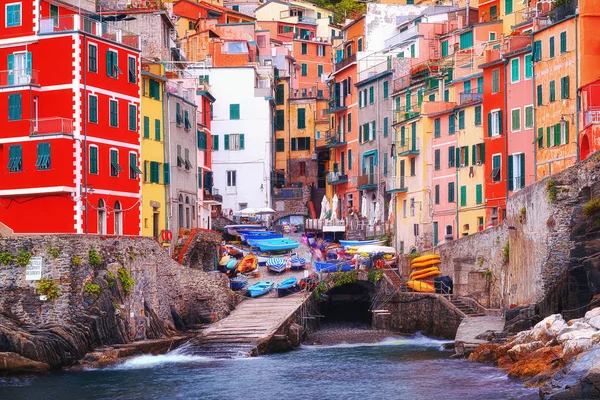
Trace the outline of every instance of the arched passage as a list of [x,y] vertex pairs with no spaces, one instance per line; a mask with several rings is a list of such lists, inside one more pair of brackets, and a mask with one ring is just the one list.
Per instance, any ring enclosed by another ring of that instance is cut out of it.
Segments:
[[370,310],[375,290],[375,286],[370,281],[358,281],[352,283],[332,287],[327,293],[326,300],[322,301],[320,305],[321,314],[325,317],[326,322],[345,322],[362,323],[370,325],[372,315]]
[[580,150],[580,156],[582,161],[586,159],[590,153],[590,146],[589,139],[587,134],[583,134],[581,139]]

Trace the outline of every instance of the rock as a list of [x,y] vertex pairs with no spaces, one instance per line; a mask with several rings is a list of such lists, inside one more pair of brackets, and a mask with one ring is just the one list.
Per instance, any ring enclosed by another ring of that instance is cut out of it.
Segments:
[[557,320],[549,327],[551,328],[547,329],[555,335],[558,335],[562,330],[568,327],[567,323],[563,320]]
[[569,327],[562,330],[558,336],[558,341],[561,343],[571,340],[578,339],[591,339],[592,335],[598,331],[590,326],[590,325],[578,322]]
[[584,320],[588,321],[589,320],[595,317],[600,317],[600,307],[595,308],[585,313]]
[[598,330],[600,330],[600,315],[596,316],[595,316],[589,319],[586,318],[587,323],[592,327]]
[[498,359],[498,355],[497,351],[500,345],[497,344],[485,343],[481,344],[470,354],[468,359],[471,361],[483,363],[495,363]]
[[514,364],[514,362],[510,356],[506,355],[504,355],[498,359],[497,366],[500,368],[507,369],[511,368]]
[[535,351],[513,365],[508,375],[511,377],[530,378],[541,373],[550,373],[550,371],[556,371],[562,367],[562,349],[559,345],[552,347],[543,347]]
[[567,324],[569,327],[578,324],[585,323],[585,322],[584,318],[576,318],[578,319],[573,319],[568,321]]
[[36,361],[23,357],[18,354],[11,352],[0,352],[0,373],[14,374],[25,373],[42,373],[50,371],[50,367],[48,364]]
[[545,345],[551,342],[556,338],[556,334],[545,327],[541,327],[539,328],[534,328],[534,330],[532,330],[531,337],[534,341],[538,341],[543,343]]
[[523,318],[519,317],[513,320],[512,320],[508,323],[505,326],[504,332],[509,333],[514,333],[524,331],[530,329],[532,325],[531,320],[531,319],[524,317]]
[[538,329],[542,328],[549,329],[555,322],[560,321],[564,322],[564,320],[561,314],[554,314],[545,318],[533,327],[535,328],[533,329]]
[[294,347],[296,347],[300,345],[302,338],[302,326],[299,325],[295,323],[292,323],[289,328],[288,338],[290,342],[290,344]]
[[544,347],[544,343],[540,341],[533,342],[521,344],[515,346],[511,349],[506,352],[510,356],[512,360],[516,362],[528,356],[528,355],[541,348]]
[[575,360],[555,374],[554,378],[540,389],[540,397],[547,400],[580,399],[595,399],[600,398],[600,348],[595,348],[580,354]]
[[593,343],[592,339],[574,339],[568,341],[564,343],[563,348],[563,358],[565,361],[574,357],[578,355],[584,351],[589,349],[592,347]]

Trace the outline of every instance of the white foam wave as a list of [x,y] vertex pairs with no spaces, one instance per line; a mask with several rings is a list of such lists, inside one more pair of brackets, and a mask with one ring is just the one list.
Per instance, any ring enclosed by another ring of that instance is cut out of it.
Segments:
[[443,345],[452,343],[453,341],[432,339],[419,333],[413,336],[401,337],[388,337],[378,342],[370,343],[349,343],[345,342],[332,345],[302,345],[301,348],[309,350],[329,349],[336,348],[350,348],[369,347],[392,346],[402,346],[421,347],[442,349]]
[[211,358],[191,355],[175,354],[173,352],[162,355],[145,355],[133,358],[128,360],[123,363],[116,366],[112,369],[122,370],[135,369],[153,368],[160,365],[167,364],[176,364],[203,363],[211,361]]

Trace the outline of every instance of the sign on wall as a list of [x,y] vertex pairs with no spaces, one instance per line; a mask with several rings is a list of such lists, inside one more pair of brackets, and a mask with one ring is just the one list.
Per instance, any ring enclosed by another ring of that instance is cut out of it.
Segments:
[[31,257],[29,263],[26,267],[26,281],[33,281],[40,280],[42,276],[43,258],[41,257]]

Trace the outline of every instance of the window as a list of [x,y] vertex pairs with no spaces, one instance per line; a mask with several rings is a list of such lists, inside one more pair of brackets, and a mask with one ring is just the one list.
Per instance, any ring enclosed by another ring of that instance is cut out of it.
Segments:
[[500,182],[501,178],[501,156],[500,154],[496,154],[492,156],[492,171],[491,175],[493,183],[494,182]]
[[239,120],[240,118],[240,105],[238,104],[230,104],[230,119],[233,120]]
[[504,0],[505,6],[504,11],[505,9],[505,15],[511,14],[513,11],[513,0]]
[[444,98],[445,103],[450,101],[450,94],[449,89],[445,89],[443,94]]
[[212,137],[213,141],[213,145],[212,150],[214,151],[218,151],[219,149],[219,136],[217,135],[213,135]]
[[463,185],[463,186],[460,187],[460,206],[463,207],[467,205],[467,187]]
[[448,40],[446,40],[442,42],[441,47],[442,57],[445,57],[449,55],[449,53]]
[[477,126],[481,126],[482,124],[482,106],[476,106],[474,110],[474,125]]
[[22,145],[15,145],[13,146],[9,146],[9,159],[8,168],[10,172],[22,172]]
[[511,61],[511,83],[515,83],[520,81],[520,58],[513,58]]
[[283,84],[279,84],[278,86],[277,84],[275,95],[276,105],[283,105],[284,103],[285,90]]
[[374,87],[372,86],[370,87],[369,88],[369,104],[373,104],[374,102]]
[[239,5],[232,5],[232,10],[238,12],[239,12]]
[[8,95],[8,121],[17,121],[22,119],[22,97],[21,93],[12,94]]
[[301,137],[297,138],[292,138],[291,141],[291,150],[294,151],[306,151],[310,150],[310,137]]
[[15,27],[21,25],[21,3],[14,3],[12,4],[7,4],[6,7],[6,22],[5,20],[6,27]]
[[96,175],[99,173],[98,160],[99,160],[98,155],[98,147],[96,146],[91,145],[89,148],[89,170],[90,174],[92,174]]
[[555,54],[555,40],[554,36],[551,36],[549,39],[549,57],[550,59],[554,58]]
[[481,165],[485,160],[485,145],[484,143],[480,143],[472,146],[472,164],[475,165]]
[[416,158],[414,157],[413,156],[410,160],[410,176],[416,176]]
[[389,83],[388,81],[384,81],[383,84],[383,98],[386,99],[389,97]]
[[460,35],[460,49],[465,49],[473,47],[473,33],[471,30]]
[[511,110],[511,130],[512,132],[516,132],[521,130],[521,110],[522,109],[519,108]]
[[516,153],[508,156],[508,182],[509,190],[515,191],[522,189],[525,185],[525,155],[522,153]]
[[308,75],[307,68],[307,64],[303,63],[301,65],[301,74],[302,76],[306,76]]
[[533,65],[532,54],[526,54],[524,58],[525,67],[524,76],[525,79],[531,79],[533,76]]
[[496,32],[489,32],[489,41],[495,41],[496,39]]
[[450,146],[448,149],[448,166],[450,167],[454,167],[455,165],[455,148],[454,146]]
[[560,33],[560,54],[563,54],[567,52],[567,33],[568,32],[564,31]]
[[448,120],[448,133],[449,135],[453,135],[455,132],[455,114],[450,114]]
[[497,12],[497,7],[498,6],[494,5],[490,7],[490,19],[496,19],[498,15]]
[[94,95],[89,95],[88,100],[88,119],[90,123],[98,123],[98,97]]
[[98,233],[101,234],[106,234],[106,210],[105,203],[101,198],[98,202],[97,213],[98,211]]
[[483,94],[484,86],[484,80],[483,76],[481,76],[477,78],[477,93],[482,94]]
[[135,57],[128,56],[128,82],[131,83],[137,83],[137,72],[136,61]]
[[36,166],[38,170],[50,170],[51,160],[50,147],[50,143],[39,143],[37,146],[37,157]]
[[324,57],[325,55],[325,46],[323,45],[318,45],[317,48],[317,56],[320,57]]
[[440,149],[436,149],[434,153],[434,169],[436,170],[440,170],[441,166],[440,153]]
[[150,177],[149,182],[152,183],[160,183],[159,180],[159,175],[160,165],[159,163],[154,161],[150,161]]
[[405,198],[403,201],[403,218],[406,218],[407,216],[407,201]]
[[297,111],[297,128],[300,129],[305,129],[306,127],[305,112],[305,108],[298,108]]
[[128,129],[131,131],[137,131],[137,106],[135,105],[130,104],[128,108],[129,108],[129,120]]
[[348,149],[348,158],[347,156],[348,162],[348,170],[350,171],[352,168],[352,153],[351,149]]
[[439,118],[435,118],[434,123],[434,136],[435,138],[439,138],[441,135],[441,119]]
[[275,123],[275,130],[284,130],[285,128],[285,114],[284,110],[276,110]]
[[159,119],[155,119],[155,139],[156,141],[160,141],[161,139],[161,122]]
[[370,138],[370,140],[375,140],[376,136],[376,121],[372,121],[371,124],[371,130],[372,134]]
[[538,148],[540,149],[544,147],[543,144],[544,135],[543,133],[544,129],[545,128],[542,127],[538,128],[538,137],[537,135]]
[[458,118],[459,122],[458,124],[459,130],[464,130],[465,128],[465,112],[464,110],[460,110],[458,114]]
[[388,153],[384,153],[383,160],[383,172],[384,176],[387,176],[388,174]]
[[388,137],[388,129],[389,121],[388,117],[384,117],[383,122],[383,135],[384,137]]
[[182,151],[181,145],[177,145],[176,149],[177,153],[177,167],[179,168],[183,167],[184,163],[184,160],[182,156]]
[[497,110],[499,111],[494,111],[488,114],[488,136],[492,137],[493,136],[499,136],[502,132],[502,114],[501,110]]
[[184,112],[184,129],[186,130],[190,130],[191,128],[191,123],[189,117],[189,112],[190,111],[186,110]]
[[276,139],[276,152],[284,152],[285,150],[285,144],[284,139],[278,139],[280,138]]
[[197,146],[199,150],[208,150],[207,134],[203,131],[197,130]]
[[463,92],[466,93],[471,93],[471,82],[472,81],[468,80],[464,82],[463,87]]
[[189,149],[186,148],[184,152],[185,156],[184,162],[185,168],[188,171],[192,169],[192,164],[190,160],[190,153]]
[[410,45],[410,50],[411,58],[415,58],[416,56],[416,48],[414,43]]
[[358,51],[363,51],[363,40],[362,38],[358,38],[357,45],[357,47]]
[[560,124],[561,136],[562,140],[562,144],[566,144],[569,143],[569,125],[567,121],[565,121]]
[[456,166],[465,167],[469,165],[469,159],[468,150],[469,150],[468,146],[462,146],[464,147],[457,148],[457,159],[458,165]]
[[114,51],[108,50],[106,52],[106,75],[113,78],[118,78],[118,74],[120,73],[120,70],[118,66],[118,53]]
[[307,43],[302,43],[301,46],[301,53],[302,55],[306,55],[307,53]]
[[556,99],[555,81],[553,79],[549,84],[549,100],[550,102],[554,102]]
[[542,57],[542,44],[541,40],[538,40],[534,42],[534,48],[533,57],[534,61],[538,62],[541,61]]
[[93,44],[89,44],[88,47],[88,68],[89,72],[92,72],[97,73],[97,46]]
[[347,132],[351,132],[352,130],[352,115],[353,114],[349,113],[347,115]]
[[226,171],[227,175],[227,186],[229,187],[233,187],[237,186],[236,181],[236,171],[234,170],[228,170],[230,171]]
[[529,105],[531,106],[525,106],[524,110],[525,116],[524,129],[529,129],[533,128],[534,122],[534,114],[533,105]]
[[569,76],[566,76],[561,78],[561,99],[568,99],[569,97]]
[[412,198],[410,200],[410,216],[413,217],[415,216],[415,200],[416,199]]
[[149,82],[149,97],[160,101],[160,84],[157,80],[150,79]]
[[118,127],[118,101],[116,100],[111,100],[113,99],[109,100],[109,116],[110,126],[113,127]]
[[448,201],[449,203],[453,203],[455,201],[454,190],[454,182],[449,182],[448,185]]
[[439,185],[435,185],[434,190],[434,200],[435,204],[440,204],[440,187]]
[[225,134],[224,137],[224,150],[244,150],[245,146],[245,134]]
[[541,84],[539,85],[537,85],[537,104],[538,106],[542,106],[543,104],[543,88]]
[[118,177],[119,173],[123,171],[123,170],[120,166],[118,160],[118,151],[114,149],[110,149],[110,176],[114,177]]
[[319,78],[323,75],[324,69],[323,70],[323,65],[318,65],[317,67],[318,71],[317,78]]
[[500,69],[494,69],[492,72],[492,94],[499,93],[500,89]]
[[142,174],[142,171],[139,169],[138,164],[138,158],[136,153],[129,153],[129,175],[130,179],[134,179],[134,180],[138,179],[139,174]]

